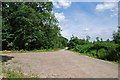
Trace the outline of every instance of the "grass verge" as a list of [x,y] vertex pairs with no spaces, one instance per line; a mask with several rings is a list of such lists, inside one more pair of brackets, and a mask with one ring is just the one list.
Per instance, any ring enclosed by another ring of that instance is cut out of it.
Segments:
[[41,50],[36,49],[29,51],[32,52],[53,52],[58,50],[60,49],[43,49]]
[[25,53],[29,51],[23,50],[3,50],[5,51],[0,51],[0,54],[4,54],[15,53]]
[[110,62],[114,64],[120,64],[120,62],[111,61],[107,60],[100,59],[94,56],[92,56],[88,54],[84,53],[80,53],[73,50],[73,49],[69,49],[71,50],[67,50],[73,52],[79,55],[83,55],[86,56],[97,59],[105,61]]
[[2,71],[3,73],[3,78],[5,78],[5,80],[7,79],[8,80],[19,80],[17,79],[21,80],[27,78],[36,78],[38,77],[34,75],[30,75],[26,74],[28,75],[23,74],[20,68],[15,69],[15,70],[10,69],[4,65],[6,65],[4,62],[3,65],[4,66]]
[[36,52],[52,52],[60,50],[61,49],[58,48],[54,49],[36,49],[28,51],[26,50],[8,50],[0,51],[0,54],[10,54],[14,53],[15,54],[19,53],[23,53]]

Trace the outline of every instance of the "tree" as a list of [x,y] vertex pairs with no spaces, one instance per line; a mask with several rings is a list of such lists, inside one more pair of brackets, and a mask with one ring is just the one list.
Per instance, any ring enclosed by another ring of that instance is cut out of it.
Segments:
[[3,49],[25,49],[29,50],[34,49],[44,49],[57,48],[61,47],[60,44],[62,45],[66,43],[65,42],[63,38],[60,33],[61,29],[58,26],[58,20],[57,20],[52,12],[53,5],[52,2],[16,2],[3,2],[2,5],[2,10],[3,15],[2,22],[3,27],[2,32],[3,39],[2,40],[3,45]]
[[[6,45],[6,49],[7,47],[11,48],[9,47],[16,49],[28,49],[28,46],[32,46],[30,45],[36,40],[35,38],[35,34],[34,34],[37,28],[38,30],[39,26],[39,18],[37,17],[38,13],[35,13],[37,12],[33,9],[25,5],[23,4],[25,3],[3,3],[4,6],[5,4],[9,5],[9,7],[7,6],[8,7],[3,7],[3,12],[4,13],[8,15],[5,15],[3,14],[3,40],[4,40],[5,40],[6,43],[7,41]],[[10,11],[7,13],[6,12],[6,11]],[[4,45],[4,41],[3,42],[3,46]],[[7,36],[5,35],[6,33],[7,35]],[[5,37],[9,36],[8,37],[8,38]],[[9,39],[11,40],[8,40]]]
[[110,40],[108,39],[105,41],[110,42]]
[[96,40],[99,41],[99,37],[96,37]]
[[120,44],[120,26],[118,26],[118,31],[113,33],[113,41],[116,43]]
[[87,41],[89,41],[91,37],[88,35],[86,37]]
[[103,40],[101,37],[100,41],[102,42]]
[[118,43],[118,47],[116,48],[117,54],[117,60],[119,60],[120,62],[120,26],[118,26],[118,31],[114,33],[113,34],[113,40],[117,45]]

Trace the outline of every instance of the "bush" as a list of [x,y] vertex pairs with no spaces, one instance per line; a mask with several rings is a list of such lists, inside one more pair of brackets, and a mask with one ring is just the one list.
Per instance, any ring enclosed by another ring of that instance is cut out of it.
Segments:
[[74,51],[80,52],[81,53],[85,53],[90,52],[88,50],[90,49],[92,45],[91,44],[88,44],[84,45],[79,45],[75,46]]
[[96,50],[92,50],[89,52],[87,53],[92,55],[90,56],[96,57],[97,53],[96,54]]
[[97,55],[99,56],[96,56],[100,59],[106,59],[107,55],[107,51],[103,48],[99,50],[98,51]]
[[80,52],[81,53],[82,46],[81,45],[77,45],[76,47],[75,45],[74,51]]
[[82,48],[83,53],[89,52],[88,51],[91,46],[92,45],[86,44],[88,45],[83,45]]
[[88,42],[84,40],[82,40],[78,38],[72,38],[69,42],[69,46],[68,44],[69,49],[72,49],[77,52],[86,54],[86,55],[94,57],[105,60],[113,61],[118,62],[120,58],[120,46],[117,44],[111,41],[97,41],[92,43],[88,41]]

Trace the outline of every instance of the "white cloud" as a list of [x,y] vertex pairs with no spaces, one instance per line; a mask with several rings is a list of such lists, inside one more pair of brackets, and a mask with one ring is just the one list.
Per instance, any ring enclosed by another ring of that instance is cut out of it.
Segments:
[[70,7],[71,3],[69,0],[61,0],[59,3],[59,5],[65,7],[65,8]]
[[56,8],[60,8],[60,7],[57,2],[53,2],[53,4]]
[[[104,0],[106,1],[102,4],[97,4],[96,6],[96,10],[100,12],[103,12],[107,10],[111,11],[110,17],[112,17],[117,16],[118,12],[118,8],[117,4],[119,3],[115,2],[108,2],[108,0]],[[117,0],[115,0],[115,1],[116,1]]]
[[117,4],[115,3],[104,3],[102,4],[97,4],[96,6],[96,10],[99,11],[104,11],[110,9],[112,12],[117,6]]
[[52,1],[54,6],[57,8],[62,8],[60,7],[66,8],[70,7],[71,3],[71,1],[69,0],[49,0]]
[[89,29],[90,28],[87,28],[83,29],[83,31],[88,31]]
[[96,37],[104,38],[102,39],[105,40],[109,38],[110,39],[112,39],[112,35],[113,31],[117,30],[115,29],[118,29],[113,26],[117,26],[117,19],[116,17],[114,21],[114,17],[112,18],[105,15],[97,16],[99,17],[87,15],[90,13],[88,13],[81,12],[81,15],[80,12],[76,12],[78,13],[73,14],[68,17],[66,15],[67,21],[62,22],[60,23],[62,30],[61,34],[65,37],[69,39],[71,39],[69,38],[73,35],[78,37],[82,39],[87,37],[85,36],[88,35],[91,37],[91,41],[94,41]]
[[59,22],[66,20],[65,19],[64,13],[63,12],[61,13],[55,13],[55,16]]
[[112,17],[117,16],[117,14],[115,13],[110,15]]
[[119,2],[120,0],[101,0],[104,2]]

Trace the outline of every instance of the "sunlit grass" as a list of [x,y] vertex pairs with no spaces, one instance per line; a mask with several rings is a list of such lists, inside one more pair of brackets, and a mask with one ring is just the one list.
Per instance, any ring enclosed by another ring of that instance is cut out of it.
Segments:
[[36,75],[24,74],[21,69],[21,67],[19,67],[13,70],[8,68],[9,67],[5,67],[5,63],[3,63],[3,70],[2,71],[4,76],[2,76],[8,80],[17,80],[18,78],[22,78],[20,79],[25,78],[37,78],[37,76]]
[[0,51],[0,54],[14,54],[23,53],[36,52],[52,52],[60,50],[61,49],[57,48],[55,49],[36,49],[28,51],[29,50],[8,50]]

